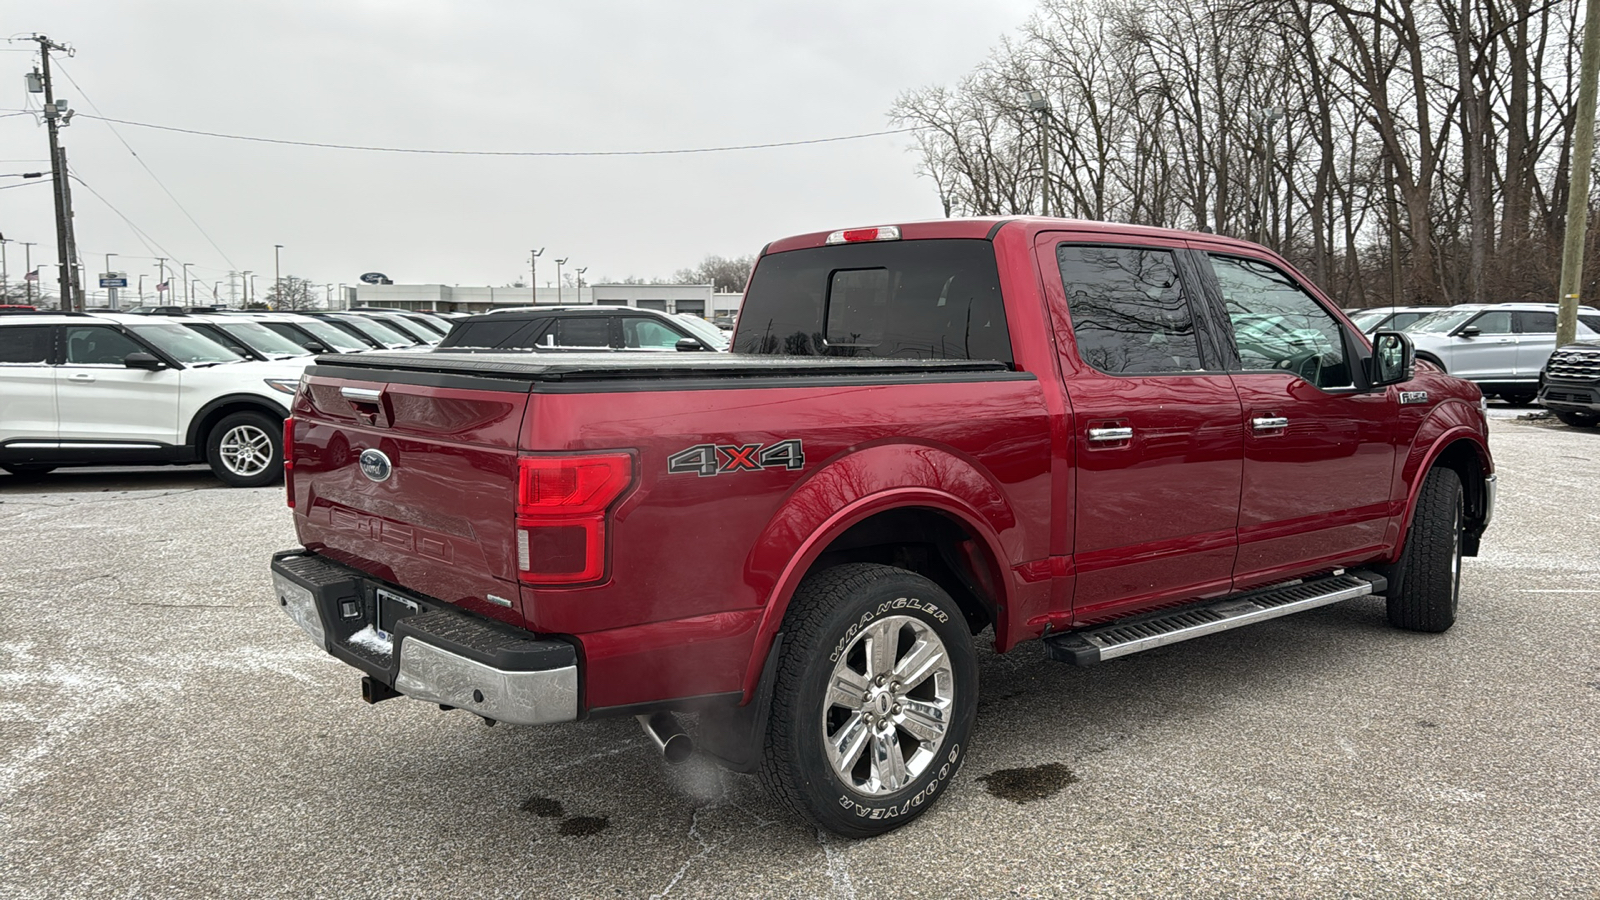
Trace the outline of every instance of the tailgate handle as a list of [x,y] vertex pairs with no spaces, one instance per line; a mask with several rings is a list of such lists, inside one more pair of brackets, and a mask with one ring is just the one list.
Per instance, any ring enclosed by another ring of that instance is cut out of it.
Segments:
[[380,402],[382,395],[382,390],[350,387],[341,387],[340,392],[343,397],[354,402],[376,404]]
[[383,391],[379,389],[372,389],[352,387],[340,387],[340,393],[350,404],[357,416],[369,425],[388,426],[391,415],[385,408]]

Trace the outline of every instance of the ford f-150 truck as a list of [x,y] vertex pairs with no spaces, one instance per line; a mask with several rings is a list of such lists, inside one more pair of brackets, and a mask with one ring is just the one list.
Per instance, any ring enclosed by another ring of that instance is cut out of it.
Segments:
[[[1317,288],[1267,249],[1214,235],[1049,219],[946,220],[804,235],[770,243],[757,258],[729,354],[607,355],[448,351],[322,356],[302,379],[284,435],[287,493],[301,545],[272,559],[276,599],[318,646],[359,670],[369,703],[403,695],[498,721],[531,725],[635,714],[669,759],[698,747],[732,769],[759,773],[782,803],[827,829],[857,837],[910,821],[942,794],[970,752],[978,689],[977,638],[1004,652],[1031,641],[1052,658],[1080,666],[1364,595],[1382,595],[1394,627],[1440,633],[1455,622],[1462,555],[1474,555],[1493,512],[1495,479],[1479,389],[1416,360],[1404,334],[1381,331],[1369,342]],[[694,712],[692,738],[676,716]]]

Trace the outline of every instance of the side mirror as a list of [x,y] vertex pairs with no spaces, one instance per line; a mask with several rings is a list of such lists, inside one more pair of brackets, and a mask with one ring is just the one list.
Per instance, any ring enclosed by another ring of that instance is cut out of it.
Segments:
[[128,368],[156,371],[167,368],[166,364],[152,354],[144,352],[135,352],[127,355],[122,362]]
[[1458,332],[1460,336],[1468,338],[1473,338],[1478,336],[1482,333],[1480,327],[1473,325],[1467,325]]
[[694,352],[703,351],[707,349],[698,339],[691,337],[683,337],[675,345],[676,350],[682,352]]
[[1373,338],[1373,354],[1371,362],[1372,387],[1378,387],[1401,383],[1412,379],[1415,371],[1415,351],[1410,338],[1401,331],[1378,331]]
[[329,347],[319,341],[313,340],[303,344],[304,349],[313,354],[326,354],[332,352]]

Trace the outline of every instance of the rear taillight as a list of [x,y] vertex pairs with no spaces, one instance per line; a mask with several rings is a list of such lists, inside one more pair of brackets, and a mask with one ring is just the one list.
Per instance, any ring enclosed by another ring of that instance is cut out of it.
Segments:
[[599,580],[605,574],[607,509],[631,484],[633,459],[625,452],[574,456],[523,456],[518,459],[519,474],[516,513],[518,576],[525,582],[540,584],[572,584]]
[[287,506],[293,510],[295,504],[293,474],[294,462],[294,429],[295,421],[293,417],[286,417],[283,423],[282,447],[283,451],[283,466]]

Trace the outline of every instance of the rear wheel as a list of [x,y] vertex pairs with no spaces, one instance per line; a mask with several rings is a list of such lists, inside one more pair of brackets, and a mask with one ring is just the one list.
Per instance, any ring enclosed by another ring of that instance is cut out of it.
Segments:
[[1436,465],[1427,475],[1421,490],[1401,560],[1390,570],[1387,594],[1387,618],[1391,625],[1401,629],[1426,632],[1444,632],[1455,623],[1459,599],[1464,501],[1460,478],[1456,470]]
[[1536,398],[1537,394],[1534,392],[1524,392],[1520,393],[1501,393],[1499,397],[1512,406],[1525,406],[1531,404]]
[[1600,414],[1590,412],[1572,411],[1556,411],[1555,415],[1557,419],[1568,426],[1586,428],[1591,428],[1600,425]]
[[862,837],[885,833],[919,816],[948,785],[963,762],[975,714],[978,684],[977,663],[965,617],[945,592],[926,578],[905,570],[874,564],[848,564],[810,575],[800,587],[784,619],[784,640],[775,679],[761,774],[770,791],[793,811],[820,826],[845,836]]
[[282,423],[265,413],[246,411],[227,415],[211,429],[207,443],[207,460],[214,474],[225,483],[234,487],[257,487],[274,483],[282,477]]

